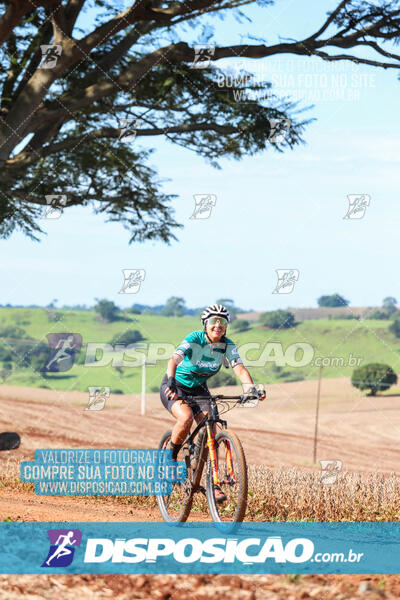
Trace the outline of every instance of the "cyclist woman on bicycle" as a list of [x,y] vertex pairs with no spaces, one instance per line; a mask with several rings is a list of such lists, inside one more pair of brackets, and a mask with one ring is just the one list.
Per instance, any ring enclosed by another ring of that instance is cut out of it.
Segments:
[[[251,376],[244,366],[234,342],[225,336],[230,317],[228,310],[221,304],[214,304],[207,307],[200,316],[205,329],[191,332],[176,349],[167,366],[167,370],[162,381],[160,391],[161,400],[165,408],[178,420],[172,430],[171,440],[172,458],[176,459],[182,444],[189,432],[194,418],[199,422],[208,411],[208,401],[200,401],[190,407],[186,404],[182,404],[181,400],[189,396],[210,396],[206,381],[219,371],[226,357],[235,374],[241,382],[253,384]],[[226,499],[222,490],[215,489],[215,493],[218,500]],[[265,393],[258,398],[264,401]]]

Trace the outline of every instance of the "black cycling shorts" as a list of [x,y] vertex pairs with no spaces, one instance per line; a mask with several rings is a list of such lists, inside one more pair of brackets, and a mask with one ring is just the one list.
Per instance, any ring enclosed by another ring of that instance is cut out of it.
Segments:
[[[176,380],[176,384],[178,389],[178,399],[186,398],[189,396],[211,396],[206,383],[192,388],[188,388]],[[166,395],[165,390],[167,386],[168,377],[166,373],[161,383],[160,392],[160,396],[162,403],[167,410],[171,413],[171,408],[175,401],[170,400]],[[200,402],[191,403],[190,406],[195,416],[201,412],[207,412],[209,405],[209,401],[198,401]]]

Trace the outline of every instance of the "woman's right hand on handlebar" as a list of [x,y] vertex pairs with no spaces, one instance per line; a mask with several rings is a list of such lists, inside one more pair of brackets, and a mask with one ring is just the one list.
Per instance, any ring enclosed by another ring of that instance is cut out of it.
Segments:
[[167,383],[167,387],[165,388],[165,392],[170,401],[171,400],[174,401],[178,399],[178,390],[176,384],[175,378],[173,377],[169,377]]

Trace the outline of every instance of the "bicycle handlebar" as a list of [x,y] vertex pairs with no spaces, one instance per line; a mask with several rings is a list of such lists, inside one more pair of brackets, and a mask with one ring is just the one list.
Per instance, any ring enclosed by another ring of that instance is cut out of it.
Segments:
[[247,394],[236,396],[227,396],[220,394],[216,395],[206,396],[189,396],[182,400],[183,403],[193,401],[199,401],[199,400],[203,401],[232,400],[237,400],[239,404],[249,400],[255,400],[259,398],[257,395],[247,395]]

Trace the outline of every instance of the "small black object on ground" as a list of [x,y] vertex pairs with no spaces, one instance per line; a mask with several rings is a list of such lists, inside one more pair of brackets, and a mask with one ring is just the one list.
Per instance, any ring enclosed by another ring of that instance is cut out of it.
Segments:
[[21,440],[19,435],[15,432],[4,432],[0,434],[0,450],[10,450],[18,448]]

